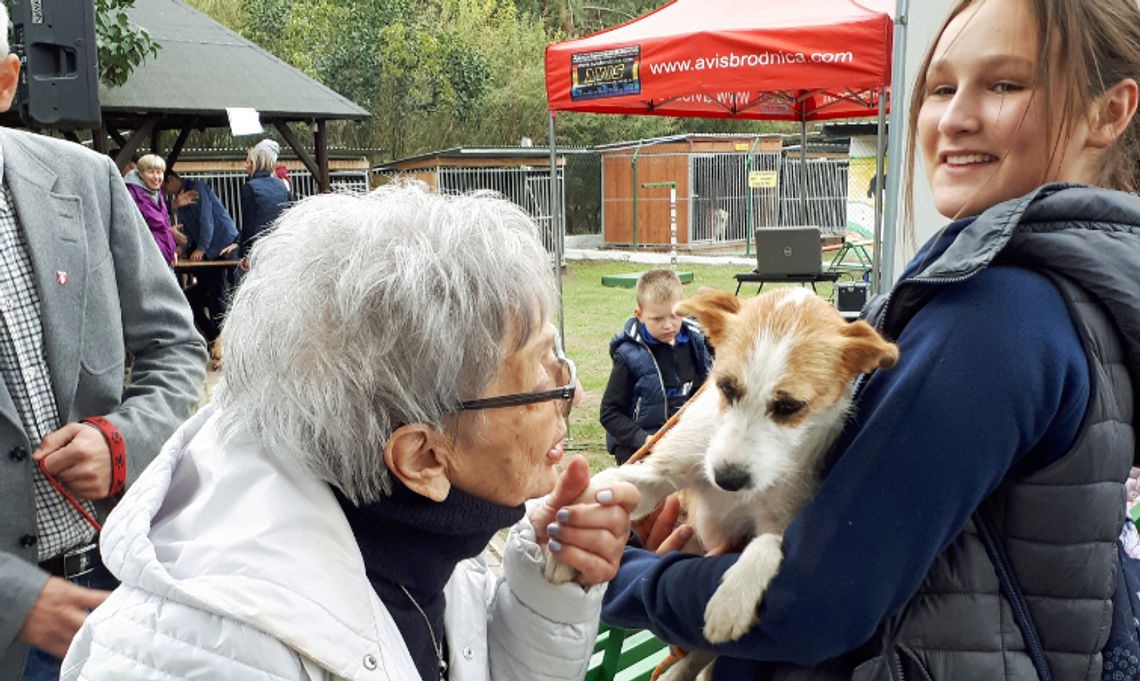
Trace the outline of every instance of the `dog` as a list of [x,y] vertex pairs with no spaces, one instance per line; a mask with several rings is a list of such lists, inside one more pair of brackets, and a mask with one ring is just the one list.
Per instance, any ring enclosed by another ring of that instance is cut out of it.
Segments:
[[[842,429],[850,408],[856,376],[896,365],[899,350],[864,321],[846,322],[831,304],[804,288],[776,289],[743,302],[729,293],[704,289],[675,307],[677,314],[696,316],[717,354],[705,388],[692,399],[674,425],[639,463],[604,470],[593,478],[586,496],[616,480],[634,483],[642,496],[631,517],[644,518],[670,493],[687,490],[689,519],[700,550],[727,542],[746,543],[738,561],[725,574],[705,610],[704,635],[713,644],[740,639],[756,622],[759,605],[782,560],[782,534],[796,514],[815,492],[825,454]],[[710,653],[692,651],[669,671],[667,679],[691,679],[715,657]],[[574,572],[550,558],[546,574],[551,581],[568,581]]]
[[713,211],[713,222],[716,241],[721,242],[726,240],[729,216],[729,212],[721,207]]

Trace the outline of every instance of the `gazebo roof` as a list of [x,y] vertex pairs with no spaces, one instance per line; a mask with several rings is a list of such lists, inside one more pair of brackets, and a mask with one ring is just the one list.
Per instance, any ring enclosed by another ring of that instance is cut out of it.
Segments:
[[106,120],[112,121],[163,113],[167,128],[174,118],[206,127],[227,125],[226,107],[250,107],[259,111],[263,121],[362,119],[370,116],[366,110],[179,0],[136,0],[135,6],[127,12],[134,23],[146,29],[161,46],[159,53],[134,70],[124,86],[113,88],[100,87],[100,99]]

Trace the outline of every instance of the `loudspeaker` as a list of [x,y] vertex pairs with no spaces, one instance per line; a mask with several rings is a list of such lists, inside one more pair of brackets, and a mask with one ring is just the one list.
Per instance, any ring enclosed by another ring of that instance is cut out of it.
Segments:
[[857,319],[863,307],[868,300],[869,284],[865,282],[845,282],[835,284],[834,292],[836,307],[844,318],[849,321]]
[[98,93],[97,58],[93,0],[12,0],[10,7],[14,30],[12,48],[22,61],[17,96],[21,118],[29,127],[76,128],[91,128],[100,126],[101,114]]

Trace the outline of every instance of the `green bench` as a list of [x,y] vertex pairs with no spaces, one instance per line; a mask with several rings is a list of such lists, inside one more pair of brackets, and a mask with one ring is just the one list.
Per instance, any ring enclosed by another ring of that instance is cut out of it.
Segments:
[[668,646],[647,631],[630,631],[601,625],[595,647],[584,681],[648,681],[654,669],[669,653]]
[[[601,278],[602,286],[613,287],[634,288],[642,272],[627,273],[604,275]],[[692,282],[694,277],[693,272],[677,271],[676,273],[682,284],[687,284]]]

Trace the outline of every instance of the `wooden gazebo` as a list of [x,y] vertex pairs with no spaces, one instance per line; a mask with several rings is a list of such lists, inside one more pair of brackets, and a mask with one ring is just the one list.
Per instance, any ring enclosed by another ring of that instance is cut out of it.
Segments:
[[[164,155],[171,167],[194,130],[230,127],[226,107],[249,107],[258,110],[263,125],[275,128],[317,180],[322,191],[328,191],[330,186],[326,123],[332,120],[360,120],[370,116],[366,110],[179,0],[138,0],[128,12],[131,21],[148,31],[161,46],[159,53],[136,69],[123,87],[101,88],[102,127],[92,131],[93,147],[105,154],[108,150],[108,135],[118,146],[116,161],[120,166],[147,142],[151,150]],[[178,135],[170,150],[161,149],[161,132],[177,129]],[[314,155],[306,149],[301,136],[311,134]],[[293,125],[303,123],[306,132],[298,134]]]

